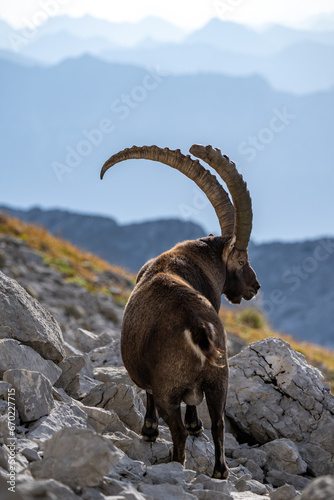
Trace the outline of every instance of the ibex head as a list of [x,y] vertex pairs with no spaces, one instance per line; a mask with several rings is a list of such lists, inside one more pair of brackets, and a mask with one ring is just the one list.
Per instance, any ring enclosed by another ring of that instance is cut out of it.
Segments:
[[234,304],[239,304],[242,298],[246,300],[251,300],[257,293],[260,287],[258,280],[254,271],[250,265],[248,258],[248,251],[239,249],[234,246],[226,259],[227,274],[223,292],[229,301]]
[[223,292],[228,300],[235,304],[239,304],[242,298],[249,300],[253,298],[257,293],[260,287],[256,275],[249,262],[247,249],[252,228],[252,207],[251,198],[246,184],[241,175],[237,170],[235,164],[226,156],[221,154],[221,151],[210,146],[193,145],[189,150],[193,155],[203,160],[216,170],[216,171],[225,182],[231,194],[235,211],[233,219],[234,223],[233,228],[233,235],[231,239],[224,249],[223,255],[223,259],[226,264],[226,270],[227,274]]
[[164,163],[178,170],[194,181],[207,196],[216,212],[221,229],[221,233],[224,238],[229,237],[228,241],[224,248],[221,258],[226,267],[226,278],[222,292],[231,303],[239,304],[242,298],[249,300],[253,298],[259,290],[260,286],[255,273],[249,263],[247,249],[252,228],[252,208],[250,195],[245,182],[232,161],[219,150],[210,146],[194,145],[189,149],[193,155],[209,164],[225,182],[230,192],[234,206],[231,202],[228,195],[216,178],[200,164],[199,160],[193,160],[189,155],[185,156],[179,150],[173,151],[166,148],[162,149],[156,146],[133,147],[122,151],[110,157],[101,169],[101,179],[109,168],[119,162],[130,159],[148,159]]

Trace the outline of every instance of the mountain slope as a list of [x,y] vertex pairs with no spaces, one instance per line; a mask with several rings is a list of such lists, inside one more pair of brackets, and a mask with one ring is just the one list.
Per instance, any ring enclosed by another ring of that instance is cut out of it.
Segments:
[[46,211],[36,208],[26,211],[0,206],[0,210],[12,216],[27,222],[31,222],[46,227],[53,235],[59,235],[77,245],[96,254],[117,266],[121,266],[137,273],[141,266],[149,259],[167,250],[179,242],[188,239],[194,239],[205,236],[204,230],[199,226],[190,222],[175,220],[161,220],[121,226],[114,220],[110,218],[79,214],[58,210],[52,210]]

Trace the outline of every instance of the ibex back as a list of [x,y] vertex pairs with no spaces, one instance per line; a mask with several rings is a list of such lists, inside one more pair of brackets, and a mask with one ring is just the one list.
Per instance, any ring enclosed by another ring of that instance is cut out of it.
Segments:
[[[228,385],[228,363],[225,331],[218,314],[223,293],[231,303],[239,304],[243,298],[250,301],[261,287],[249,263],[247,249],[252,227],[252,213],[251,200],[246,184],[233,163],[216,148],[193,145],[190,152],[210,165],[226,183],[232,197],[233,203],[217,179],[197,161],[181,154],[179,150],[161,149],[155,146],[133,147],[120,152],[110,158],[102,168],[101,179],[107,169],[120,161],[132,158],[141,158],[159,161],[179,170],[196,183],[208,197],[217,214],[221,229],[221,236],[210,236],[178,244],[172,249],[147,262],[139,272],[136,284],[125,309],[122,328],[121,347],[123,362],[133,381],[147,393],[147,408],[142,433],[145,440],[155,441],[158,436],[158,417],[162,417],[170,428],[173,441],[173,460],[184,464],[187,433],[196,436],[202,432],[203,426],[196,409],[205,395],[212,424],[212,432],[215,448],[215,461],[213,477],[224,479],[228,477],[224,448],[224,415]],[[185,424],[182,420],[180,405],[182,401],[186,403]]]

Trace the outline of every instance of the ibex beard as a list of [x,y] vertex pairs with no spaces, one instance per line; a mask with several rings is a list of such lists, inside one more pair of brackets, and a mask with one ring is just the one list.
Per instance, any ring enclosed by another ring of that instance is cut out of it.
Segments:
[[[139,272],[135,287],[125,308],[121,339],[121,351],[124,364],[134,382],[147,393],[147,406],[142,433],[145,440],[154,442],[159,434],[158,425],[159,415],[166,422],[171,432],[173,443],[173,459],[184,465],[187,434],[198,436],[204,430],[196,409],[205,395],[212,426],[211,430],[215,448],[215,460],[213,477],[223,479],[228,477],[224,448],[224,415],[228,386],[228,367],[226,333],[219,317],[219,311],[222,293],[232,303],[239,304],[243,298],[250,301],[261,287],[249,263],[247,249],[252,227],[252,213],[251,200],[246,184],[233,163],[216,148],[194,145],[189,151],[211,165],[225,182],[230,192],[233,202],[216,178],[197,161],[176,151],[152,146],[132,147],[114,155],[106,162],[101,171],[101,179],[107,169],[120,161],[132,158],[143,158],[159,161],[179,170],[194,181],[208,197],[217,214],[221,229],[221,236],[210,236],[178,244],[172,249],[147,262]],[[187,405],[183,424],[181,412],[181,401]]]

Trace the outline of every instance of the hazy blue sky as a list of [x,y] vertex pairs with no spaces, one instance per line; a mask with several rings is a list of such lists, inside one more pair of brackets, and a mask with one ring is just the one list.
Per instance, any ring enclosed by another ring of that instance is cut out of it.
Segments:
[[28,24],[37,12],[49,9],[50,12],[56,12],[73,16],[81,16],[87,14],[116,22],[126,21],[135,22],[148,16],[158,16],[186,29],[196,28],[204,24],[212,17],[218,17],[248,24],[260,24],[274,22],[290,25],[301,26],[310,18],[317,15],[334,11],[334,0],[170,0],[166,1],[148,0],[30,0],[0,0],[0,16],[18,28]]

